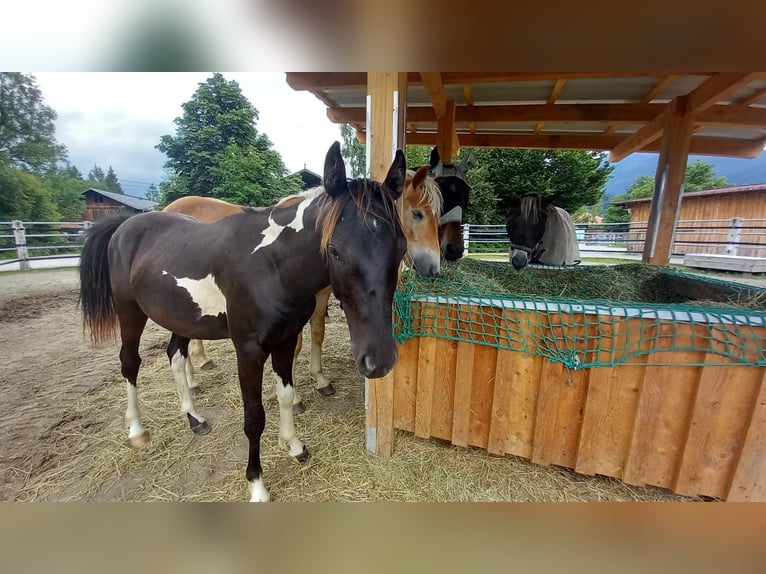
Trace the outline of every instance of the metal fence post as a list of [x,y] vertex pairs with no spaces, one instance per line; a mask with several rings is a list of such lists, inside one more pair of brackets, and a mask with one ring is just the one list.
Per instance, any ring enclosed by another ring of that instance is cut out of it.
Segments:
[[741,231],[744,219],[737,217],[731,219],[730,227],[727,236],[727,245],[725,249],[725,254],[734,256],[738,255],[738,249],[741,238]]
[[21,270],[29,270],[30,268],[28,252],[26,245],[25,229],[22,221],[18,220],[13,220],[12,225],[17,253]]
[[470,232],[468,223],[463,224],[463,234],[464,252],[464,256],[467,256],[469,253],[469,232]]

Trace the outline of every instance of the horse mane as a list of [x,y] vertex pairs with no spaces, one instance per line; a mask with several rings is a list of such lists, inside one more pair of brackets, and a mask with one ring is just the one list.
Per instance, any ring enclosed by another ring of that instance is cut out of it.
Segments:
[[[322,192],[312,197],[318,197],[319,215],[317,222],[317,227],[321,232],[320,250],[324,255],[345,207],[348,201],[353,201],[363,217],[371,212],[372,202],[375,195],[379,193],[382,200],[384,213],[376,214],[393,226],[401,225],[395,203],[396,199],[390,190],[378,183],[366,178],[347,179],[348,192],[337,198],[333,197],[322,188]],[[319,188],[315,188],[304,193],[308,194]]]
[[521,197],[520,202],[520,211],[524,221],[531,223],[534,223],[540,220],[541,214],[540,208],[541,204],[539,195],[535,194],[528,194]]
[[[441,213],[443,200],[441,191],[435,179],[427,175],[422,186],[421,199],[426,199],[433,213],[438,216]],[[407,180],[410,181],[414,178],[416,171],[414,170],[407,170],[406,175]]]

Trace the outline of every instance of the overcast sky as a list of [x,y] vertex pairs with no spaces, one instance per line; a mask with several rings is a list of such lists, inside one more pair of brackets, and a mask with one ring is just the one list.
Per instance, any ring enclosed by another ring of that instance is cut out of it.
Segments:
[[[155,149],[162,135],[175,133],[174,119],[182,114],[181,105],[191,98],[199,83],[210,77],[211,73],[33,73],[42,92],[45,102],[57,112],[56,139],[68,148],[70,162],[85,174],[97,163],[106,171],[111,164],[120,180],[125,193],[142,196],[149,183],[159,184],[165,177],[164,162],[166,157]],[[287,85],[284,73],[224,73],[225,78],[238,81],[244,94],[259,112],[258,130],[267,134],[282,157],[289,171],[294,172],[304,167],[321,174],[325,155],[332,142],[340,139],[339,126],[327,120],[324,104],[309,92],[296,92]]]

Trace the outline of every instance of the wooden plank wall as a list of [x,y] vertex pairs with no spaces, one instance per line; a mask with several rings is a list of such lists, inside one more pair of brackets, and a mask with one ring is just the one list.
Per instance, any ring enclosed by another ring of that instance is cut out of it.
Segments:
[[[739,217],[746,219],[766,219],[766,192],[752,192],[725,195],[687,198],[682,200],[679,217],[679,221],[700,221],[693,226],[698,229],[710,228],[709,231],[691,232],[676,232],[673,253],[695,253],[725,254],[725,247],[700,244],[684,244],[683,241],[694,242],[711,241],[726,243],[728,229],[719,229],[727,226],[732,218]],[[740,246],[737,256],[766,257],[766,230],[755,229],[745,230],[746,234],[741,237],[742,242],[758,243],[760,246]],[[645,227],[649,212],[649,202],[636,205],[631,208],[631,223]],[[630,231],[629,240],[643,240],[647,234],[643,231]],[[631,241],[627,250],[634,252],[641,252],[643,248],[642,244]],[[752,226],[764,226],[766,222],[750,222]]]
[[[723,357],[688,351],[666,351],[634,359],[631,364],[571,371],[540,356],[468,343],[427,337],[409,340],[402,347],[393,378],[393,426],[423,437],[438,437],[457,445],[483,447],[493,454],[522,456],[539,464],[565,466],[584,474],[615,477],[631,484],[661,486],[687,496],[707,496],[720,499],[766,501],[766,368],[739,366],[677,366],[670,363],[721,362]],[[660,329],[657,346],[669,348],[674,330],[676,343],[681,347],[704,335],[702,326],[678,324],[638,325],[639,319],[591,321],[587,327],[591,334],[601,334],[596,351],[603,362],[610,360],[611,347],[621,347],[628,338],[644,337],[639,344],[649,349],[648,331]],[[553,315],[539,329],[574,340],[584,334],[586,327],[566,327]],[[578,324],[577,318],[569,317],[569,324]]]

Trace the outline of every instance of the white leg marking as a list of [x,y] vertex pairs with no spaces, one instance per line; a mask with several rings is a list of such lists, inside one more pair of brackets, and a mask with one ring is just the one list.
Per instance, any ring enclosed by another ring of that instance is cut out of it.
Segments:
[[125,420],[129,430],[128,438],[131,439],[144,435],[145,431],[141,421],[136,386],[125,379],[127,394],[127,408],[125,416]]
[[262,478],[258,478],[253,480],[249,482],[251,496],[250,498],[250,502],[269,502],[270,496],[268,492],[263,484]]
[[316,388],[318,389],[326,387],[330,385],[330,381],[325,377],[322,371],[322,346],[319,344],[312,341],[310,363],[310,374],[316,381]]
[[212,362],[210,358],[206,354],[203,342],[201,340],[191,339],[189,345],[189,354],[190,358],[194,357],[199,363],[200,368],[204,368],[207,363]]
[[[210,274],[202,279],[181,278],[170,275],[176,280],[178,287],[185,289],[200,309],[200,315],[217,317],[218,315],[226,312],[226,300],[219,287],[218,287],[212,274]],[[163,271],[162,274],[167,275],[168,271]]]
[[194,368],[192,362],[188,356],[185,362],[185,371],[186,381],[189,388],[190,389],[197,387],[198,385],[195,380],[194,372]]
[[285,385],[280,377],[275,374],[275,383],[277,398],[279,403],[280,415],[279,443],[281,447],[289,446],[289,454],[292,456],[300,455],[304,450],[304,445],[298,438],[295,430],[292,407],[294,396],[294,390],[292,385]]
[[189,388],[187,381],[187,367],[188,359],[181,354],[180,350],[173,355],[171,362],[171,367],[174,377],[181,405],[181,412],[190,415],[200,422],[204,422],[205,418],[200,415],[196,410]]

